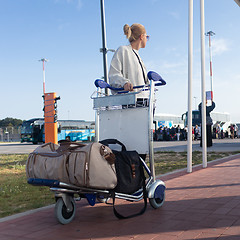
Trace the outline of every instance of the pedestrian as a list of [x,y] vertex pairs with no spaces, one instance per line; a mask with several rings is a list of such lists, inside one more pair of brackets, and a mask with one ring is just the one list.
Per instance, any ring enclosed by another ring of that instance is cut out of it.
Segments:
[[194,127],[192,125],[192,142],[194,139]]
[[232,123],[230,127],[231,138],[234,139],[234,125]]
[[180,139],[181,129],[179,124],[176,129],[177,141],[181,140]]
[[217,138],[220,139],[221,137],[221,129],[219,123],[216,128]]
[[194,140],[198,140],[199,134],[199,128],[197,124],[194,129]]
[[234,129],[234,138],[237,138],[237,134],[238,128],[237,124],[235,124]]
[[[212,145],[212,129],[211,129],[213,122],[212,123],[212,118],[210,116],[210,112],[215,108],[215,104],[212,100],[212,102],[211,106],[206,106],[206,126],[207,142],[207,147],[211,147]],[[200,115],[200,119],[202,119],[202,103],[200,103],[198,107]],[[201,124],[202,128],[201,126],[201,134],[200,147],[202,147],[202,131],[203,125]],[[207,105],[207,100],[206,103]]]

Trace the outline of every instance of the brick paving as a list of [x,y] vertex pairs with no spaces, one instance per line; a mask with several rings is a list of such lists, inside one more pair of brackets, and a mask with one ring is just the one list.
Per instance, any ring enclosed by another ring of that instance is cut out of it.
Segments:
[[[25,214],[24,216],[4,219],[0,223],[0,240],[14,240],[18,239],[31,240],[45,240],[49,239],[68,240],[74,239],[125,240],[131,239],[138,240],[151,240],[196,239],[212,239],[231,240],[240,239],[240,155],[228,158],[210,163],[205,170],[200,167],[194,168],[193,173],[189,174],[183,171],[162,176],[161,179],[165,181],[167,187],[165,204],[160,209],[154,210],[149,204],[144,215],[126,220],[119,220],[114,216],[111,205],[99,203],[92,207],[87,204],[85,200],[77,202],[77,209],[75,219],[69,225],[62,225],[58,223],[54,216],[54,207],[42,209],[33,213]],[[142,202],[137,203],[121,202],[121,206],[125,210],[129,212],[142,207]]]

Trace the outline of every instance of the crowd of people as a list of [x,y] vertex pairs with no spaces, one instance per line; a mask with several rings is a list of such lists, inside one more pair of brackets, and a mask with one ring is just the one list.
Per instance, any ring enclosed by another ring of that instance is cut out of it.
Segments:
[[[154,138],[155,141],[182,141],[187,140],[187,135],[188,130],[187,126],[183,128],[181,128],[179,124],[178,126],[166,127],[168,126],[161,126],[155,131]],[[236,124],[232,124],[228,127],[226,131],[225,131],[221,128],[219,124],[213,126],[212,137],[214,139],[232,138],[233,139],[238,137],[237,133],[238,131],[238,127]],[[193,127],[192,128],[192,140],[199,140],[201,137],[201,127],[197,125]]]
[[155,131],[154,138],[155,141],[173,141],[177,140],[178,141],[183,140],[187,140],[187,127],[185,128],[181,128],[179,124],[178,126],[173,126],[170,128],[166,126],[161,126]]
[[238,126],[235,124],[231,124],[225,132],[223,130],[220,126],[219,123],[218,125],[213,127],[213,138],[221,139],[225,138],[229,138],[233,139],[238,137],[238,133],[237,135],[238,130]]

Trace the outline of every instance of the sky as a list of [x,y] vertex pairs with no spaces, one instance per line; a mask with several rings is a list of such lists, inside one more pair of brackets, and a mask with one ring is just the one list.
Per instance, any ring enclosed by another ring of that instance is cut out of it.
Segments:
[[[50,59],[45,65],[46,87],[46,92],[55,92],[62,98],[58,102],[58,119],[94,120],[93,102],[90,96],[96,91],[94,80],[103,76],[103,57],[99,50],[102,46],[100,0],[0,0],[0,120],[9,117],[18,118],[24,120],[37,117],[43,117],[43,77],[42,64],[39,60],[43,58]],[[156,113],[166,113],[180,115],[187,111],[188,93],[188,0],[124,0],[120,1],[105,0],[106,41],[108,49],[116,49],[122,45],[129,45],[123,33],[123,24],[140,23],[144,25],[150,38],[145,49],[140,49],[139,53],[148,70],[157,71],[168,84],[159,88],[157,94],[157,106]],[[217,35],[212,37],[213,94],[216,107],[215,112],[229,112],[232,122],[240,122],[240,70],[239,66],[240,58],[240,33],[239,29],[240,15],[240,7],[232,0],[205,0],[205,32],[212,31]],[[193,110],[201,101],[201,58],[200,35],[200,0],[194,0],[193,73],[193,87],[192,92]],[[205,69],[206,91],[210,91],[209,57],[208,38],[205,37]],[[113,53],[108,52],[107,59],[109,67]]]

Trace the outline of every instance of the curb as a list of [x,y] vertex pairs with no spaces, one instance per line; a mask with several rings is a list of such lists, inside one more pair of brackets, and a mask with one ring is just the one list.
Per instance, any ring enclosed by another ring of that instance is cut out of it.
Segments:
[[12,220],[25,216],[38,212],[43,210],[47,210],[54,207],[55,205],[56,204],[51,204],[53,205],[50,205],[43,207],[35,209],[29,210],[25,212],[20,213],[5,217],[1,218],[0,219],[0,223],[3,222]]

